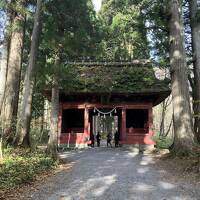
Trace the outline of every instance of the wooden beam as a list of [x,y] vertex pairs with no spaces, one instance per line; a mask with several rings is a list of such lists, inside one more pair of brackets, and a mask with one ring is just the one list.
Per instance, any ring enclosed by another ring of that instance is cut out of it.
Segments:
[[150,109],[148,108],[152,107],[152,103],[146,102],[135,102],[131,103],[127,102],[121,103],[113,103],[108,105],[104,105],[99,103],[93,103],[77,102],[64,102],[63,105],[63,109],[72,109],[70,108],[77,109],[83,109],[87,108],[88,109],[93,109],[94,107],[101,108],[112,108],[117,107],[117,108],[134,109]]

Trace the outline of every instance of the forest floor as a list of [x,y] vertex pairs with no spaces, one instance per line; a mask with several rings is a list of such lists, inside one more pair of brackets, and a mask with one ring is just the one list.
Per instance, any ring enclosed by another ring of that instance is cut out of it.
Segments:
[[18,196],[10,196],[9,200],[19,199],[28,200],[30,199],[35,200],[104,200],[200,200],[200,176],[199,169],[196,164],[197,160],[172,158],[167,158],[158,154],[140,153],[134,152],[119,148],[96,148],[80,151],[72,151],[60,154],[61,159],[68,161],[53,173],[39,178],[34,184],[23,187],[18,192]]

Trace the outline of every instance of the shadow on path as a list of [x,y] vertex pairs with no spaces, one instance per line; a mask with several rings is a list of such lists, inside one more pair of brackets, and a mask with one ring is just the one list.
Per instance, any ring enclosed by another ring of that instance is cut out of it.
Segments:
[[74,164],[72,170],[68,173],[63,172],[49,179],[37,192],[33,194],[32,199],[37,200],[200,200],[200,194],[199,189],[185,183],[178,183],[180,182],[173,183],[168,180],[164,180],[163,175],[166,170],[157,170],[155,167],[156,163],[151,155],[140,154],[121,149],[109,148],[96,148],[80,151],[72,151],[60,154],[60,158],[71,160]]

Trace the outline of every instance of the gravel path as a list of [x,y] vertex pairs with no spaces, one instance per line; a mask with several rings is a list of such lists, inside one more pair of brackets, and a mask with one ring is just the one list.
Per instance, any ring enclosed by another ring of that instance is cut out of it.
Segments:
[[62,172],[55,176],[48,179],[46,183],[39,188],[39,190],[32,195],[32,200],[200,200],[200,194],[199,185],[192,185],[188,183],[182,183],[173,178],[173,179],[166,180],[166,174],[165,170],[158,170],[155,166],[153,158],[151,155],[138,154],[120,149],[100,148],[96,148],[83,151],[75,151],[64,153],[60,155],[62,158],[66,158],[74,163],[71,171],[67,173],[66,172]]

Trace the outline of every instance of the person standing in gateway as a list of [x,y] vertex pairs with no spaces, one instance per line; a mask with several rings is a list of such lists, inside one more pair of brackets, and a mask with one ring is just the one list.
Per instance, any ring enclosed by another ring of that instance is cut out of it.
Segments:
[[110,144],[110,147],[112,147],[112,142],[111,144],[112,138],[112,134],[110,133],[108,133],[107,138],[107,148]]
[[101,136],[99,131],[96,136],[97,143],[97,147],[100,147]]

